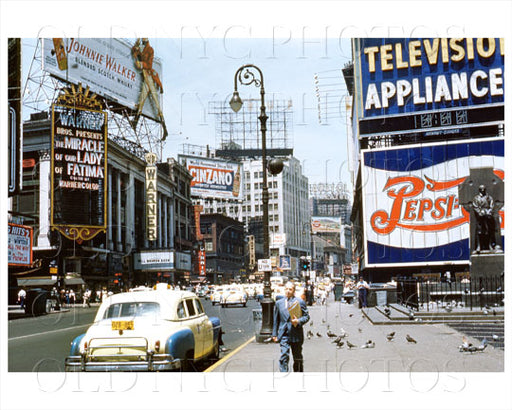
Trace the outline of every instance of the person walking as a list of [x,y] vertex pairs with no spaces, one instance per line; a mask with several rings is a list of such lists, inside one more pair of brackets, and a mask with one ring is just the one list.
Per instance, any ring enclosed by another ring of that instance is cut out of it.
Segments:
[[367,307],[367,295],[369,287],[368,283],[364,280],[362,276],[360,276],[359,281],[356,285],[356,289],[358,290],[359,308]]
[[306,303],[302,299],[295,297],[295,283],[289,280],[285,286],[285,297],[278,300],[274,307],[274,320],[272,336],[274,342],[279,342],[281,354],[279,361],[279,368],[281,372],[288,372],[290,356],[290,350],[291,348],[293,359],[293,372],[304,372],[302,349],[304,338],[303,327],[309,320],[309,314]]
[[25,306],[26,292],[24,288],[21,288],[19,292],[18,293],[18,302],[20,303],[20,307],[23,309]]

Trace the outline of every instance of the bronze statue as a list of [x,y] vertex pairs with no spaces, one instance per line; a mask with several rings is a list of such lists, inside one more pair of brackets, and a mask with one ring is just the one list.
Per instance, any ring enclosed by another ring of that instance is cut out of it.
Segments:
[[475,237],[476,241],[475,252],[478,253],[482,250],[496,250],[495,228],[494,215],[494,200],[486,191],[485,185],[480,185],[478,194],[473,199],[472,206],[476,219],[477,224]]

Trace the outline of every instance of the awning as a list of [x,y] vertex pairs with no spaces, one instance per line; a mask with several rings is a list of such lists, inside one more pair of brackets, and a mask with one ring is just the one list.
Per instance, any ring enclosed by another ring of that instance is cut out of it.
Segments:
[[57,281],[56,279],[46,278],[17,278],[18,286],[22,287],[23,286],[29,287],[44,286],[51,286],[55,285]]
[[85,283],[82,278],[64,278],[64,284],[69,286],[74,285],[85,285]]

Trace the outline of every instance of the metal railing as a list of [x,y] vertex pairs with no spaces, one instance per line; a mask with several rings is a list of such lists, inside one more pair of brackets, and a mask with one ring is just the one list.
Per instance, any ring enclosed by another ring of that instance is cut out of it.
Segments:
[[504,306],[504,279],[503,275],[488,277],[482,277],[469,281],[439,281],[423,280],[420,278],[402,277],[397,279],[397,302],[412,309],[418,310],[423,309],[430,310],[435,306],[448,306],[473,309],[474,308],[483,309],[487,307],[500,306]]

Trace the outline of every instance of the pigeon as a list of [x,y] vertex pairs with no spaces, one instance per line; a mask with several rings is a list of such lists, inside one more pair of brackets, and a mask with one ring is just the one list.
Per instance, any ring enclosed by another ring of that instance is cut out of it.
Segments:
[[336,344],[340,342],[341,342],[342,338],[341,336],[337,336],[339,337],[335,337],[337,338],[335,339],[330,343],[336,343]]
[[484,315],[488,315],[489,313],[489,311],[485,309],[484,308],[483,313]]
[[394,331],[390,333],[386,336],[394,337],[396,332]]
[[496,316],[497,314],[496,310],[494,309],[492,309],[493,316]]
[[488,344],[486,339],[485,337],[482,341],[482,344],[477,347],[477,351],[483,352],[486,348]]
[[495,341],[499,340],[499,336],[495,334],[492,335],[493,341]]
[[407,333],[406,338],[407,342],[411,343],[415,343],[416,345],[417,341],[408,334]]
[[498,293],[502,291],[502,289],[503,288],[499,287],[496,289],[496,293],[497,291]]
[[464,289],[464,293],[467,294],[469,293],[469,291],[466,287],[466,289]]
[[479,349],[475,346],[471,346],[465,351],[471,352],[469,353],[473,353],[477,351]]
[[307,333],[307,338],[310,339],[315,335],[312,334],[314,333],[310,331],[312,330],[308,330]]
[[351,342],[347,340],[347,346],[350,350],[351,349],[356,347],[356,345],[355,345],[351,343],[349,343]]
[[448,313],[452,312],[453,308],[452,305],[447,305],[446,307],[445,305],[445,309]]
[[362,329],[360,328],[358,328],[359,333],[362,333]]
[[321,324],[325,324],[326,322],[326,320],[322,318],[321,322],[323,323]]
[[368,340],[366,343],[361,346],[361,349],[369,348],[373,348],[375,347],[375,343],[371,340]]
[[339,335],[337,335],[331,331],[329,329],[327,332],[327,336],[330,337],[336,337]]
[[388,341],[390,342],[394,340],[394,335],[389,334],[386,336]]
[[414,320],[415,318],[414,313],[411,311],[409,311],[409,320]]
[[337,347],[338,349],[343,347],[344,343],[343,341],[339,341],[337,344]]
[[313,325],[313,321],[311,321],[310,324],[311,328]]
[[464,335],[462,339],[463,341],[462,345],[459,346],[459,351],[461,352],[463,352],[470,351],[468,350],[472,347],[472,343],[469,342],[465,336]]
[[318,331],[316,334],[317,337],[321,338],[322,336]]
[[384,309],[384,314],[389,317],[391,313],[391,312],[390,308],[386,306]]
[[353,317],[353,314],[349,314],[349,317]]

